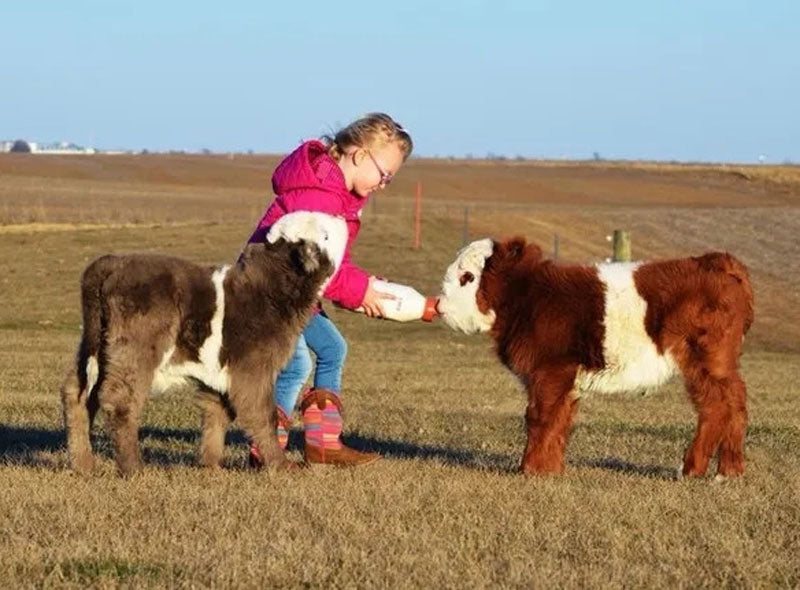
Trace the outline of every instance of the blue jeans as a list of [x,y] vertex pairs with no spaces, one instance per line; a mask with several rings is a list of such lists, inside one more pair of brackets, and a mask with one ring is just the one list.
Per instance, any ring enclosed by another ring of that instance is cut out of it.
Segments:
[[342,371],[347,352],[347,343],[335,325],[323,312],[315,313],[299,337],[292,358],[278,375],[275,386],[275,402],[287,415],[291,415],[300,392],[312,370],[312,361],[309,351],[313,351],[317,359],[317,363],[314,379],[314,387],[328,389],[338,394],[341,390]]

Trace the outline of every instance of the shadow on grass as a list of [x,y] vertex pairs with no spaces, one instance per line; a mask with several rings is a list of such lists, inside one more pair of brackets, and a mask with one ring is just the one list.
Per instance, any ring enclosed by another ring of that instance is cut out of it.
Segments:
[[[517,473],[520,456],[474,450],[468,450],[428,445],[422,445],[399,441],[354,435],[344,437],[345,443],[359,450],[378,452],[384,456],[402,459],[418,459],[436,461],[446,465],[505,473]],[[612,456],[598,459],[579,459],[567,461],[570,466],[578,468],[596,468],[653,479],[676,480],[677,469],[658,465],[638,465]]]
[[573,430],[573,434],[580,432],[590,435],[609,435],[620,436],[633,435],[651,437],[663,441],[677,442],[684,441],[690,442],[694,432],[694,424],[672,424],[650,425],[620,422],[599,422],[595,423],[582,423],[575,426]]
[[[437,461],[447,465],[477,469],[507,472],[514,470],[513,461],[507,455],[429,445],[422,445],[401,441],[356,435],[344,436],[345,444],[359,450],[377,452],[386,457]],[[52,458],[42,457],[40,453],[51,453],[65,450],[66,440],[63,430],[38,426],[22,426],[0,425],[0,464],[10,464],[40,467],[54,467]],[[196,464],[195,446],[199,439],[199,430],[147,426],[140,429],[139,438],[141,442],[142,458],[145,463],[163,466]],[[113,452],[109,436],[101,429],[95,429],[92,435],[93,452],[99,457],[113,460]],[[226,446],[240,446],[246,449],[249,441],[242,431],[233,429],[226,434]],[[302,432],[295,429],[290,434],[288,450],[302,450]],[[174,442],[193,445],[190,453],[177,449],[165,449],[160,444]],[[237,464],[228,466],[236,469]],[[157,443],[147,445],[148,441]]]
[[34,426],[13,426],[0,424],[0,464],[8,464],[56,469],[57,465],[51,457],[42,457],[39,452],[46,452],[51,453],[63,449],[66,443],[64,432],[60,430]]
[[34,426],[15,426],[0,424],[0,457],[13,456],[20,453],[27,453],[31,451],[56,451],[65,447],[66,442],[64,432],[59,429],[52,429]]
[[[30,425],[18,426],[0,424],[0,464],[10,464],[34,467],[55,468],[60,467],[60,462],[42,454],[62,451],[66,450],[66,437],[62,429]],[[194,464],[195,454],[159,448],[151,448],[142,444],[142,458],[145,463],[165,466],[177,464]],[[194,441],[199,437],[197,431],[146,427],[140,430],[140,441],[144,442],[146,438],[167,441],[173,440]],[[92,435],[92,450],[96,456],[107,459],[114,459],[110,440],[105,431],[96,428]]]
[[516,459],[504,454],[468,449],[459,449],[434,445],[417,444],[404,441],[378,438],[354,434],[343,436],[344,443],[358,450],[376,452],[385,457],[401,459],[417,459],[440,462],[445,465],[509,473],[517,470]]
[[[619,436],[634,435],[650,437],[660,441],[678,442],[684,440],[691,441],[692,429],[691,425],[648,425],[621,423],[585,423],[576,425],[574,431],[588,436],[597,435],[612,435]],[[581,458],[568,461],[570,465],[580,468],[602,469],[620,473],[653,479],[668,480],[677,480],[677,468],[660,465],[644,465],[633,463],[617,457],[603,457],[601,458]]]
[[[388,458],[425,460],[462,468],[509,473],[517,472],[519,455],[423,444],[351,433],[343,437],[346,444],[358,450],[376,452]],[[57,469],[61,463],[41,454],[63,451],[66,445],[65,435],[61,429],[30,425],[20,426],[0,424],[0,463]],[[196,448],[199,438],[199,430],[195,429],[145,426],[139,429],[143,461],[148,464],[166,467],[173,465],[196,465]],[[583,458],[570,460],[569,465],[579,468],[598,468],[641,477],[668,480],[676,479],[675,468],[658,465],[640,465],[615,457]],[[93,450],[98,457],[113,459],[111,443],[104,430],[96,428],[92,436]],[[637,431],[668,439],[686,436],[688,428],[636,427]],[[244,452],[249,441],[242,431],[233,428],[226,434],[226,446],[240,446]],[[288,451],[302,450],[302,432],[294,428],[290,433]],[[163,448],[163,443],[192,444],[191,451]],[[775,436],[774,428],[756,427],[753,434]],[[579,425],[578,429],[609,431],[608,426],[590,427]],[[225,466],[235,469],[242,467],[237,459]],[[782,431],[796,435],[796,430],[777,428]]]
[[599,459],[580,459],[569,461],[569,464],[581,468],[596,468],[608,470],[630,475],[663,480],[678,480],[678,472],[676,468],[670,468],[659,465],[640,465],[633,463],[614,457],[606,457]]

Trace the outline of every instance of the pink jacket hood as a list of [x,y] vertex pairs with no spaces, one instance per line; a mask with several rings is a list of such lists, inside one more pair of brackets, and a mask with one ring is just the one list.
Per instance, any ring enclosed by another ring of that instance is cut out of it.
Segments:
[[351,246],[360,229],[360,213],[367,200],[349,191],[346,186],[343,174],[337,163],[328,154],[324,144],[316,140],[305,142],[280,162],[272,177],[272,186],[276,197],[270,204],[249,241],[254,242],[263,241],[272,224],[287,213],[301,210],[322,212],[344,217],[348,228],[348,240],[343,261],[337,273],[328,284],[323,296],[345,307],[353,309],[361,305],[367,288],[369,275],[351,262],[350,255]]

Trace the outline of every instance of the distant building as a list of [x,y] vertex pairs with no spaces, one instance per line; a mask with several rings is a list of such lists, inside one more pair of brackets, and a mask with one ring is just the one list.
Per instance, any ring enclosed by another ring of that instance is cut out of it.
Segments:
[[44,144],[31,143],[31,152],[39,154],[93,154],[97,152],[94,148],[84,148],[73,143],[63,142]]
[[17,153],[31,153],[35,146],[35,144],[32,144],[24,140],[19,139],[12,142],[12,144],[9,151]]
[[41,154],[94,154],[98,152],[93,148],[85,148],[69,142],[41,143],[24,140],[0,140],[0,153],[11,152]]

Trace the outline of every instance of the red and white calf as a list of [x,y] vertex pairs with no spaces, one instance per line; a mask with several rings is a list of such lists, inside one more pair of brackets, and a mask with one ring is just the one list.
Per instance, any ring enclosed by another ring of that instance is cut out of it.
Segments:
[[682,472],[689,476],[705,475],[711,457],[719,450],[718,473],[726,477],[744,472],[743,445],[747,420],[746,387],[738,369],[743,337],[753,321],[753,296],[746,267],[728,253],[711,253],[696,257],[647,263],[609,263],[593,267],[561,266],[543,258],[540,248],[519,237],[505,241],[479,240],[463,248],[446,273],[438,308],[446,324],[465,333],[490,332],[500,360],[519,378],[529,394],[526,418],[528,439],[520,470],[529,473],[563,471],[564,451],[580,394],[637,391],[663,383],[679,372],[699,416],[694,440],[685,454]]

